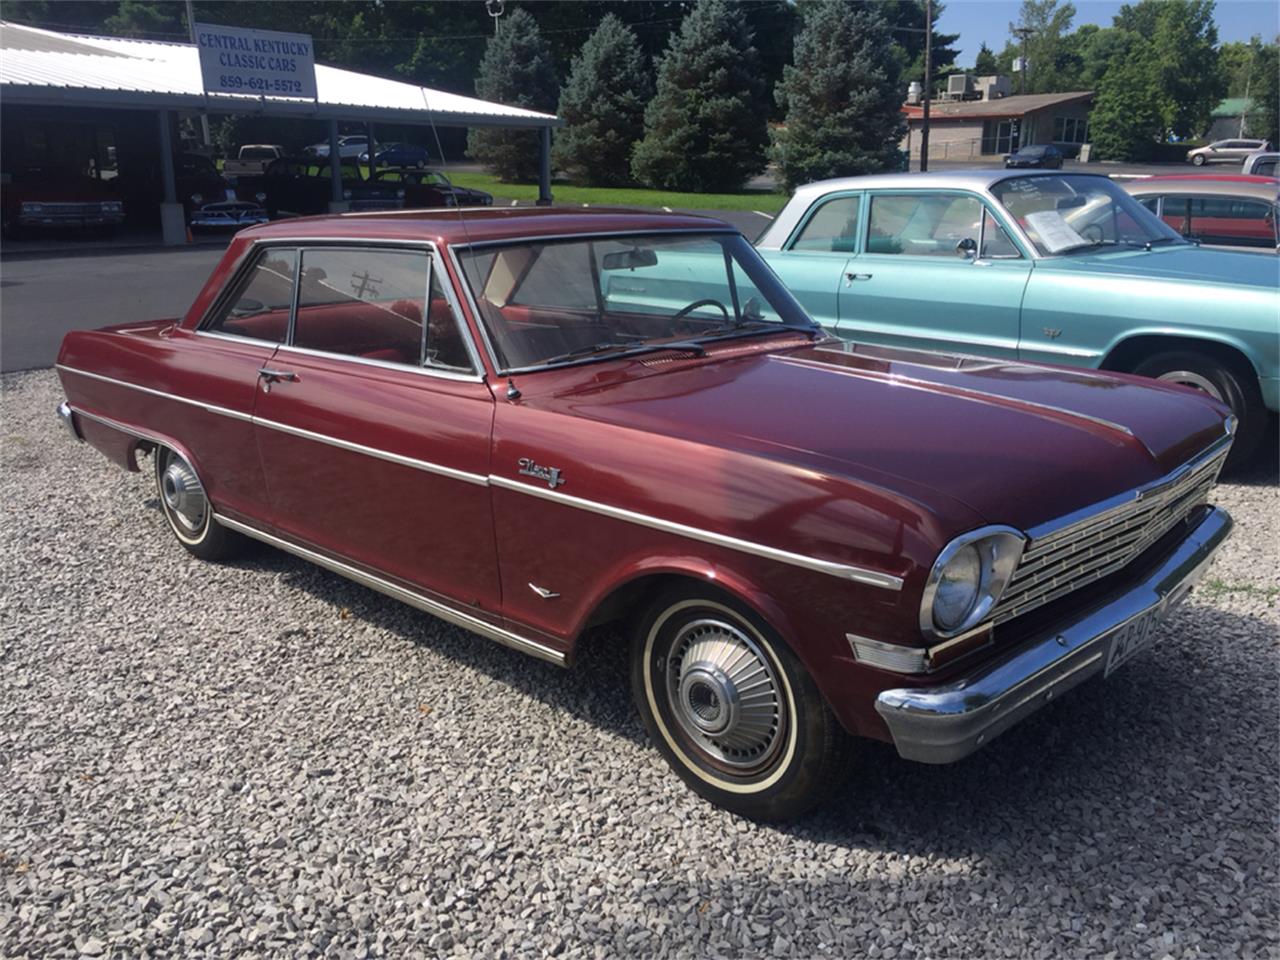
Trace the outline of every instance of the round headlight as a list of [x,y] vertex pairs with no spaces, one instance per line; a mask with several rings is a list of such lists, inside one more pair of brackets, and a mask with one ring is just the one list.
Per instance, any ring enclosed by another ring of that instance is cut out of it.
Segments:
[[255,198],[259,203],[263,203],[268,198],[265,192],[260,191],[255,194]]
[[352,191],[346,188],[343,192],[343,198],[346,200],[350,200],[352,196]]
[[1016,570],[1026,543],[1025,536],[1010,526],[990,526],[957,537],[941,551],[926,581],[920,612],[920,627],[925,637],[952,637],[974,628],[990,617]]
[[957,629],[970,614],[979,596],[982,580],[982,563],[978,550],[971,544],[960,549],[939,572],[933,606],[933,618],[938,627],[946,632]]
[[400,189],[396,191],[396,198],[402,198],[406,195],[406,191],[404,189]]
[[192,194],[190,198],[193,203],[198,204],[203,203],[203,198],[202,194],[197,192]]

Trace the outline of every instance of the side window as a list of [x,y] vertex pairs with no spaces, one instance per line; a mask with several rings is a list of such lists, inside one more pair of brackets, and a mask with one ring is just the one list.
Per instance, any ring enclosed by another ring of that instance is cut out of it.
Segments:
[[851,252],[855,251],[860,201],[859,196],[833,198],[820,205],[805,225],[790,248],[794,250]]
[[437,264],[432,270],[429,297],[428,324],[425,333],[425,344],[424,359],[427,366],[461,372],[473,371],[474,367],[464,338],[469,335],[464,332],[460,322],[442,288],[442,271]]
[[429,255],[424,252],[354,248],[315,248],[302,250],[300,286],[293,341],[296,347],[415,366],[422,362],[424,350],[424,318],[427,314]]
[[1021,257],[1021,253],[1004,229],[988,210],[984,206],[983,213],[983,247],[979,258],[998,259],[1017,259]]
[[1136,198],[1140,204],[1153,213],[1158,213],[1159,201],[1159,196],[1145,196]]
[[873,253],[956,258],[958,244],[967,238],[976,246],[984,208],[978,198],[955,195],[919,193],[921,194],[872,196],[871,201],[866,252]]
[[240,284],[205,328],[209,331],[279,343],[285,341],[293,298],[296,252],[293,248],[267,248],[260,252]]

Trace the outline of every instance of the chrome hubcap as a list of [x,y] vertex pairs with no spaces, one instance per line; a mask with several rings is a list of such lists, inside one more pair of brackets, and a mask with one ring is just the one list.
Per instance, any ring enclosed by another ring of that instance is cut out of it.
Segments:
[[754,768],[772,756],[780,743],[782,709],[779,682],[770,663],[750,637],[735,626],[720,620],[697,620],[685,626],[675,638],[666,671],[668,693],[677,722],[699,747],[719,762],[734,768]]
[[1179,370],[1165,372],[1158,377],[1160,380],[1190,387],[1205,393],[1222,402],[1223,398],[1218,388],[1208,379],[1193,371]]
[[175,456],[171,458],[161,475],[160,484],[162,497],[171,515],[189,531],[199,530],[204,521],[207,508],[207,500],[201,482],[186,462]]

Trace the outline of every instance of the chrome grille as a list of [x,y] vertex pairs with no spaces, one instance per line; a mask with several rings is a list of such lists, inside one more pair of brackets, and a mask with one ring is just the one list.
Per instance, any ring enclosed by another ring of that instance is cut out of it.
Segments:
[[1226,448],[1151,486],[1134,492],[1133,499],[1084,517],[1029,541],[1014,575],[992,614],[992,623],[1000,624],[1054,601],[1115,572],[1134,560],[1191,513],[1193,509],[1206,501],[1227,454]]
[[39,211],[32,215],[81,216],[96,216],[102,213],[101,202],[41,202]]

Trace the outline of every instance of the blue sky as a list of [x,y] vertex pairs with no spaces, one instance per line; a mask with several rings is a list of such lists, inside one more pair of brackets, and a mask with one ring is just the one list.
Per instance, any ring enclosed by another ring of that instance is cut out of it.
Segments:
[[[982,41],[998,53],[1008,38],[1008,24],[1018,19],[1020,0],[943,0],[945,8],[939,20],[939,32],[961,34],[956,47],[961,51],[957,61],[961,66],[971,66]],[[1217,0],[1216,15],[1220,41],[1248,40],[1253,34],[1260,34],[1265,38],[1274,38],[1280,31],[1280,5],[1274,0]],[[1072,0],[1077,12],[1073,26],[1089,23],[1110,27],[1113,17],[1123,4],[1122,0]]]

